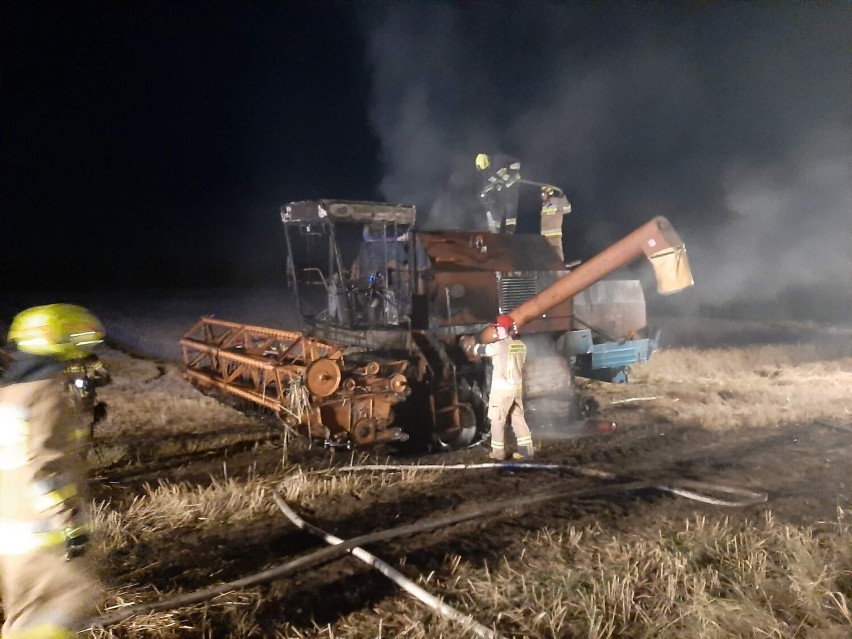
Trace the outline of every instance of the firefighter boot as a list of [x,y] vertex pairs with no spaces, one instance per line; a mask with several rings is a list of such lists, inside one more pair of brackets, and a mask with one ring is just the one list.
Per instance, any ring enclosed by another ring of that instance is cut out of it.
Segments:
[[512,458],[516,460],[531,460],[534,456],[534,450],[531,435],[518,437],[517,442],[518,446],[517,451],[513,453]]

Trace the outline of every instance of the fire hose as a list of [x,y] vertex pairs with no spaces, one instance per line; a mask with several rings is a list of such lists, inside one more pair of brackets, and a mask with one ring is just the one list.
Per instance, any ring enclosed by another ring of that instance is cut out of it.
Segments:
[[[707,504],[725,507],[744,507],[766,502],[769,495],[764,491],[756,491],[746,488],[716,483],[684,479],[680,479],[673,481],[641,481],[643,488],[650,488]],[[520,471],[547,470],[569,472],[576,475],[621,482],[635,482],[641,480],[605,471],[587,467],[559,464],[522,462],[486,462],[473,464],[435,464],[429,465],[379,464],[339,467],[335,469],[344,472],[376,471],[429,470],[435,471],[495,469]],[[715,492],[727,495],[738,496],[738,500],[725,499],[702,493],[697,491]],[[327,473],[327,470],[319,470],[314,473]]]
[[[399,585],[410,594],[434,610],[447,619],[460,623],[464,628],[485,639],[506,639],[503,636],[475,621],[471,616],[462,614],[409,579],[385,562],[360,547],[355,547],[349,551],[352,555],[366,563]],[[274,493],[273,498],[281,510],[296,526],[321,538],[331,545],[341,544],[344,540],[328,533],[302,519],[278,494]]]
[[219,596],[235,590],[257,585],[292,575],[307,569],[339,558],[354,548],[433,530],[496,513],[505,514],[549,501],[568,498],[588,498],[632,490],[638,490],[648,487],[644,481],[625,484],[614,484],[578,489],[553,490],[490,503],[483,506],[439,517],[428,517],[418,522],[355,537],[333,546],[329,546],[236,580],[174,596],[128,606],[109,614],[90,619],[85,630],[114,625],[135,616],[192,605],[212,600]]

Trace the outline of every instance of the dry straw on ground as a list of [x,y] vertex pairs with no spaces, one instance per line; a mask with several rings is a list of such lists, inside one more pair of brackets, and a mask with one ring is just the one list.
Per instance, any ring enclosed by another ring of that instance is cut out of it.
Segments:
[[605,408],[607,403],[631,398],[642,388],[642,395],[654,397],[653,404],[644,406],[669,423],[715,430],[765,427],[794,422],[816,421],[847,422],[852,418],[852,339],[828,339],[817,343],[705,349],[682,348],[660,351],[646,364],[636,367],[632,375],[633,384],[623,385],[594,384],[594,392]]
[[[731,637],[832,639],[850,636],[852,584],[852,523],[847,512],[839,509],[836,520],[797,527],[774,519],[770,513],[760,520],[727,520],[722,512],[674,519],[651,503],[644,512],[614,528],[550,526],[526,536],[524,553],[490,563],[451,554],[435,574],[413,575],[429,591],[507,636],[536,638],[726,638]],[[803,420],[849,423],[852,412],[852,344],[848,341],[732,349],[674,349],[658,353],[648,365],[636,368],[631,386],[594,386],[601,405],[639,395],[657,398],[642,405],[656,419],[701,429],[756,428]],[[307,472],[285,459],[275,472],[230,477],[224,465],[215,480],[163,480],[141,487],[133,498],[98,502],[92,506],[100,531],[91,553],[108,574],[107,606],[113,609],[174,594],[155,590],[146,578],[157,561],[156,548],[179,539],[201,546],[209,533],[221,535],[281,517],[270,497],[272,488],[282,486],[287,500],[310,512],[326,499],[355,500],[360,492],[378,493],[399,482],[424,485],[436,479],[431,473],[333,475]],[[180,380],[177,368],[114,355],[109,363],[117,382],[102,393],[112,413],[97,435],[101,452],[91,457],[98,473],[133,470],[146,461],[205,453],[266,438],[271,427],[201,396]],[[336,616],[332,623],[291,623],[288,610],[275,608],[275,593],[296,585],[275,584],[227,594],[203,605],[133,618],[94,634],[98,637],[278,637],[292,639],[458,638],[461,631],[400,594],[391,594],[368,607]],[[199,565],[188,578],[217,583],[217,566]],[[149,557],[133,554],[136,545],[154,549]],[[142,430],[147,436],[142,445],[134,439]]]

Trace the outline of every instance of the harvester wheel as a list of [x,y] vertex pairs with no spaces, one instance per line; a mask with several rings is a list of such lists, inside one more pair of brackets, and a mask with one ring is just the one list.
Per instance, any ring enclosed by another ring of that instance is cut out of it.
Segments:
[[305,384],[309,392],[316,397],[324,398],[329,396],[337,390],[340,384],[342,375],[341,369],[335,361],[327,358],[319,358],[308,365],[305,371]]
[[441,448],[458,448],[466,446],[472,442],[476,432],[476,415],[472,407],[464,402],[439,410],[436,417],[439,422],[435,437]]

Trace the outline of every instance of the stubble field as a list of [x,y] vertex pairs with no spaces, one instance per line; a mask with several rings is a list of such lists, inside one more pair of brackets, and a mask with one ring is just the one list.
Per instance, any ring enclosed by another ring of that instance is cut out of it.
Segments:
[[[615,432],[599,433],[579,423],[552,421],[533,430],[538,454],[533,467],[479,465],[486,461],[484,447],[413,458],[382,450],[367,454],[333,453],[287,436],[278,422],[258,414],[245,414],[203,395],[182,379],[176,344],[195,306],[164,313],[109,309],[91,302],[119,341],[101,354],[115,381],[100,393],[109,406],[108,418],[97,426],[90,464],[98,538],[91,551],[107,588],[104,611],[93,631],[96,637],[285,637],[289,638],[460,637],[849,637],[852,624],[852,529],[849,463],[852,458],[852,333],[846,328],[670,318],[663,322],[667,346],[647,364],[634,369],[630,384],[617,386],[577,379],[577,393],[596,402],[598,417],[617,423]],[[309,522],[344,540],[409,525],[408,533],[362,545],[467,620],[440,615],[349,554],[310,560],[326,543],[294,526],[275,503],[276,494]],[[688,490],[723,501],[767,494],[764,502],[734,507],[689,499]],[[218,313],[227,319],[271,320]]]

